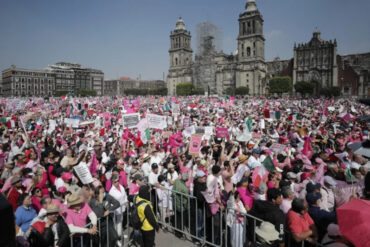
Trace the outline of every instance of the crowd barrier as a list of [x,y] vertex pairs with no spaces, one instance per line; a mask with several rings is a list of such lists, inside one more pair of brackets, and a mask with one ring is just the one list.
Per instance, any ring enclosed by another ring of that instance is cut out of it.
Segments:
[[[168,189],[162,189],[162,193],[164,197],[159,198],[154,188],[151,194],[151,200],[157,220],[161,227],[162,231],[175,234],[179,238],[193,242],[203,246],[223,247],[250,246],[250,244],[258,242],[258,238],[255,231],[256,227],[264,221],[249,214],[236,214],[232,209],[219,210],[213,216],[206,205],[200,206],[197,197]],[[97,246],[101,247],[128,246],[132,245],[131,235],[133,230],[130,225],[129,218],[130,203],[127,203],[125,212],[121,212],[122,217],[117,217],[113,212],[108,216],[98,219],[98,232],[96,235],[82,234],[71,234],[71,247],[93,247]],[[302,247],[313,246],[324,247],[318,243],[313,245],[303,241],[299,244],[295,243],[290,233],[286,231],[285,236],[285,246],[290,247],[297,246]],[[119,230],[118,234],[119,238],[117,241],[112,243],[112,233],[108,228],[111,224],[114,228]],[[119,227],[118,220],[123,221],[122,227]],[[93,224],[89,223],[84,227],[91,228]]]

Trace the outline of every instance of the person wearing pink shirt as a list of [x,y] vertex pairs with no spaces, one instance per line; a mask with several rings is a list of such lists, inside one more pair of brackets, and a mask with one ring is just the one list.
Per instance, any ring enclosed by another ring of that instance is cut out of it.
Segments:
[[253,204],[253,197],[252,197],[250,192],[248,189],[248,185],[249,181],[248,177],[243,177],[240,181],[238,185],[237,190],[239,193],[241,200],[243,203],[246,210],[248,211],[252,208]]

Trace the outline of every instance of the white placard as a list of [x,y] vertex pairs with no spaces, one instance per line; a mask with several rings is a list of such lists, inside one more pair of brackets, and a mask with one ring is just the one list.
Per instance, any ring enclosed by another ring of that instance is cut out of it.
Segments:
[[69,126],[73,128],[78,128],[79,126],[79,121],[81,121],[77,119],[65,118],[64,119],[64,124],[65,122],[66,126]]
[[80,180],[83,184],[89,184],[93,182],[94,181],[92,176],[87,166],[83,164],[79,164],[73,168],[75,171]]
[[167,118],[168,117],[154,114],[147,114],[147,117],[149,128],[158,129],[163,129],[167,128]]
[[130,128],[128,129],[137,128],[137,124],[139,123],[140,119],[140,114],[138,113],[133,113],[129,114],[125,114],[122,116],[123,124],[124,128]]

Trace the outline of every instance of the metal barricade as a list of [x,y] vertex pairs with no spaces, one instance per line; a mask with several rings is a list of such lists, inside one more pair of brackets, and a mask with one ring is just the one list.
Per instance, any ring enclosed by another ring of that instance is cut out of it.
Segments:
[[[71,247],[91,247],[95,246],[104,247],[125,246],[129,246],[131,242],[130,236],[132,232],[132,228],[129,221],[129,216],[130,202],[125,205],[126,208],[124,213],[121,206],[119,209],[121,210],[120,215],[113,212],[108,215],[97,220],[97,225],[98,231],[96,235],[91,235],[87,233],[70,233],[70,239]],[[89,229],[93,227],[92,223],[90,223],[86,225],[85,224],[84,228]],[[117,230],[117,229],[121,232],[116,232],[117,236],[110,236],[114,233],[111,229]],[[117,237],[118,235],[118,239],[112,243],[113,239]]]

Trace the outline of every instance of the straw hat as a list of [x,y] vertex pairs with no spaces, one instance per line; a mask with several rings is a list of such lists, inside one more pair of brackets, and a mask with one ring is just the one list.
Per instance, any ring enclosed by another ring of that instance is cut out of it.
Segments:
[[241,163],[245,162],[248,158],[246,155],[240,155],[238,159],[239,161],[239,163]]
[[55,204],[51,204],[47,207],[46,212],[47,214],[58,213],[59,213],[60,210],[59,209],[57,205]]
[[256,234],[263,240],[267,243],[269,244],[273,241],[275,241],[279,238],[279,234],[272,223],[264,221],[256,230]]
[[71,194],[73,195],[70,195],[67,201],[68,205],[68,207],[72,207],[70,206],[81,204],[83,202],[83,198],[76,194]]
[[149,154],[145,154],[143,157],[143,160],[144,162],[150,159],[150,155]]

